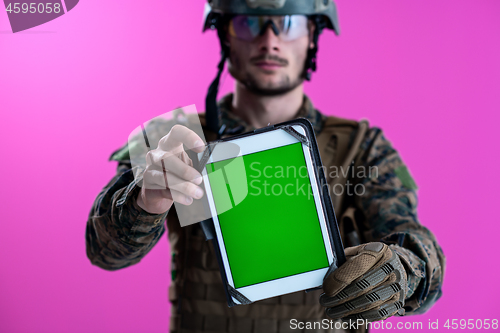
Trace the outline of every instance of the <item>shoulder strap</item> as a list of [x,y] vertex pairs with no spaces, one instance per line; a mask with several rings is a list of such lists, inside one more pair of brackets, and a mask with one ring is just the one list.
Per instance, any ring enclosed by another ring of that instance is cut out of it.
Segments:
[[[325,122],[322,132],[318,135],[317,139],[324,166],[327,168],[325,174],[329,186],[333,204],[338,217],[339,228],[341,232],[345,244],[353,245],[360,242],[350,238],[356,238],[359,233],[354,216],[355,210],[351,202],[344,202],[346,195],[335,195],[336,186],[341,186],[345,191],[345,186],[350,174],[349,170],[361,161],[359,157],[363,154],[360,149],[366,135],[369,126],[366,120],[357,121],[335,117],[328,117]],[[333,167],[338,168],[332,178],[331,168]]]
[[[366,120],[356,121],[332,116],[326,118],[322,131],[317,137],[318,144],[324,167],[333,166],[348,168],[356,156],[368,128],[368,123]],[[327,171],[327,182],[330,184],[336,179],[341,182],[346,179],[342,176],[342,172],[339,172],[339,177],[334,179],[330,177],[330,173]]]

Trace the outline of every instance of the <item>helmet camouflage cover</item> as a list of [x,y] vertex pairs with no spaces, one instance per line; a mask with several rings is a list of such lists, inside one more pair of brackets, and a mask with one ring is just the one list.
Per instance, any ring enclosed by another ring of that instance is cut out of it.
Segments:
[[203,32],[209,28],[215,29],[216,18],[224,14],[233,15],[247,15],[262,16],[266,15],[270,16],[277,15],[318,15],[325,18],[326,27],[333,30],[338,35],[340,32],[336,4],[331,0],[209,0],[205,7],[204,24]]

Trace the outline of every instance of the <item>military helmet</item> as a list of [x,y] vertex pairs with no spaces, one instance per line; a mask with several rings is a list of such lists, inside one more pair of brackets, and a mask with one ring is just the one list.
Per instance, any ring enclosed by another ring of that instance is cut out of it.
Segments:
[[327,28],[332,29],[338,36],[340,31],[337,13],[337,8],[335,4],[332,0],[209,0],[205,8],[203,32],[210,28],[215,30],[217,18],[223,15],[241,15],[264,16],[301,15],[318,15],[324,17]]

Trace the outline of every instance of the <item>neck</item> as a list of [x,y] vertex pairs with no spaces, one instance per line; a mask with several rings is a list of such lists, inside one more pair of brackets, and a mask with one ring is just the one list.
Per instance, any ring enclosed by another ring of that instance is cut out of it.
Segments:
[[235,89],[232,106],[234,113],[245,121],[250,125],[256,128],[261,128],[270,124],[274,124],[294,119],[303,104],[303,83],[292,90],[284,94],[276,96],[267,96],[257,95],[248,90],[241,84],[237,81]]

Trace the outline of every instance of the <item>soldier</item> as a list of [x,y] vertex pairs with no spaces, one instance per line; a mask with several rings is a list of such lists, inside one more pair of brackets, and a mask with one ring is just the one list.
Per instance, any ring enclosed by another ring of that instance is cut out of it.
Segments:
[[[339,34],[336,5],[330,0],[211,0],[207,6],[205,28],[217,30],[222,49],[218,75],[210,87],[206,107],[206,117],[202,117],[203,130],[208,141],[300,117],[309,118],[315,130],[322,159],[327,170],[360,167],[377,169],[376,174],[348,175],[326,172],[331,189],[345,188],[349,184],[361,184],[364,191],[333,193],[332,197],[348,261],[325,277],[322,291],[306,293],[300,292],[257,302],[247,305],[228,308],[213,248],[205,241],[200,227],[196,225],[181,228],[172,205],[174,201],[187,205],[203,196],[200,174],[192,167],[191,160],[181,150],[183,144],[198,152],[203,150],[203,142],[195,132],[178,125],[164,129],[167,133],[147,156],[147,166],[140,177],[134,179],[127,145],[115,152],[110,159],[118,162],[117,174],[96,198],[88,219],[86,234],[87,254],[93,264],[108,270],[116,270],[138,263],[151,249],[165,232],[165,219],[172,251],[172,281],[169,294],[172,305],[170,332],[284,332],[302,330],[309,332],[360,332],[366,330],[366,326],[343,325],[343,321],[321,321],[325,318],[379,320],[395,315],[423,313],[429,309],[441,295],[445,258],[433,234],[419,223],[416,213],[416,185],[398,154],[379,128],[369,128],[367,123],[325,116],[315,109],[311,101],[303,92],[303,82],[310,79],[315,70],[319,36],[325,28]],[[236,80],[235,91],[215,103],[220,76],[227,61],[230,73]],[[164,181],[164,171],[179,181],[165,189],[151,189]],[[168,154],[179,156],[162,167],[161,160]]]

